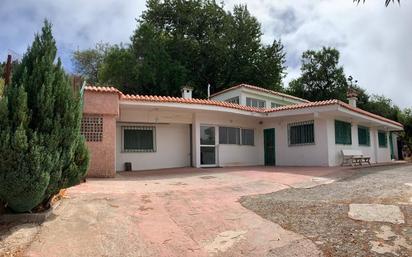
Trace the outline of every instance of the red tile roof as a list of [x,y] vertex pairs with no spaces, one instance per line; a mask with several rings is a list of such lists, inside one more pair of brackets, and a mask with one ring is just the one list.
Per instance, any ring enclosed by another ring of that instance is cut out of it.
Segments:
[[122,95],[121,100],[131,101],[154,102],[178,103],[187,104],[196,104],[223,107],[241,110],[246,111],[263,113],[265,109],[254,107],[247,106],[226,102],[213,100],[189,98],[185,98],[165,96],[140,95],[130,95]]
[[304,102],[311,102],[307,100],[297,97],[279,92],[263,88],[252,85],[246,84],[241,84],[234,86],[215,93],[210,96],[213,97],[224,93],[235,89],[243,87],[246,88],[274,95],[292,99]]
[[113,93],[117,93],[121,95],[123,94],[117,89],[113,87],[107,86],[94,86],[90,85],[85,87],[85,90],[95,92],[102,92]]
[[337,105],[366,116],[382,121],[387,122],[396,126],[403,127],[403,125],[397,122],[352,106],[339,100],[329,100],[313,102],[309,102],[282,106],[276,108],[266,109],[247,106],[226,102],[213,100],[189,98],[185,98],[165,96],[139,95],[133,95],[125,94],[113,87],[106,87],[86,86],[85,90],[96,92],[113,93],[119,94],[121,100],[126,101],[153,102],[171,103],[196,104],[214,106],[229,108],[234,109],[259,113],[269,113],[309,108],[333,105]]

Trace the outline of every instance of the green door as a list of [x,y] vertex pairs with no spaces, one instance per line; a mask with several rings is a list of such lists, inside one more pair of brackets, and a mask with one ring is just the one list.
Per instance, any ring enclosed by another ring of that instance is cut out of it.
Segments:
[[264,157],[265,165],[268,166],[275,166],[276,164],[275,142],[275,128],[271,128],[269,129],[264,129]]

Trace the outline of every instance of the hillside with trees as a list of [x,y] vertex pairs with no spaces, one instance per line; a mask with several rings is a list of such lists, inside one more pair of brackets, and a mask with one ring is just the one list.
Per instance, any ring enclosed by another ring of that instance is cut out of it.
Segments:
[[285,58],[285,50],[280,40],[275,40],[269,45],[262,44],[262,30],[257,18],[252,15],[244,5],[236,5],[232,11],[225,11],[222,5],[212,0],[193,0],[189,1],[171,0],[164,1],[147,0],[147,9],[137,21],[137,28],[131,36],[131,42],[127,44],[113,45],[98,43],[95,48],[76,51],[73,56],[76,71],[93,84],[112,85],[127,93],[180,96],[180,88],[184,85],[194,86],[194,97],[205,98],[208,84],[212,86],[212,93],[228,88],[239,83],[248,83],[272,90],[284,92],[313,101],[332,99],[346,100],[346,93],[350,87],[358,91],[358,106],[363,109],[403,123],[406,131],[402,136],[404,141],[412,148],[411,113],[410,109],[402,110],[385,96],[371,95],[353,78],[344,72],[344,68],[339,61],[340,55],[337,49],[326,47],[316,50],[307,50],[301,56],[301,75],[286,86],[282,83],[286,73]]

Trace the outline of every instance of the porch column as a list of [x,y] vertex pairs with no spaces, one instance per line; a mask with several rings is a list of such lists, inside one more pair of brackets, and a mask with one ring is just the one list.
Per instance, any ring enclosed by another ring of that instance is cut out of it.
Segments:
[[197,117],[196,113],[194,113],[192,119],[192,166],[198,168],[200,167],[200,123]]

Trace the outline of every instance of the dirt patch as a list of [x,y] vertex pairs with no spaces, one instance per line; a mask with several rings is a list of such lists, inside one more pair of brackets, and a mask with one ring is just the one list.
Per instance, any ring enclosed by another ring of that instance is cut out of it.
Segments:
[[40,225],[36,224],[24,224],[22,225],[15,226],[8,229],[3,228],[1,231],[0,242],[0,256],[22,256],[23,249],[33,241],[40,229]]
[[399,205],[400,210],[405,220],[405,224],[395,224],[384,222],[373,222],[354,220],[348,216],[349,204],[356,203],[369,204],[373,203],[382,204],[396,204],[412,197],[412,188],[404,184],[412,180],[411,165],[394,168],[383,167],[360,170],[351,177],[344,178],[334,183],[307,189],[302,188],[296,189],[292,188],[268,194],[242,197],[241,204],[254,211],[261,216],[278,224],[284,228],[301,234],[310,239],[322,250],[325,256],[412,256],[410,245],[412,245],[412,205]]

